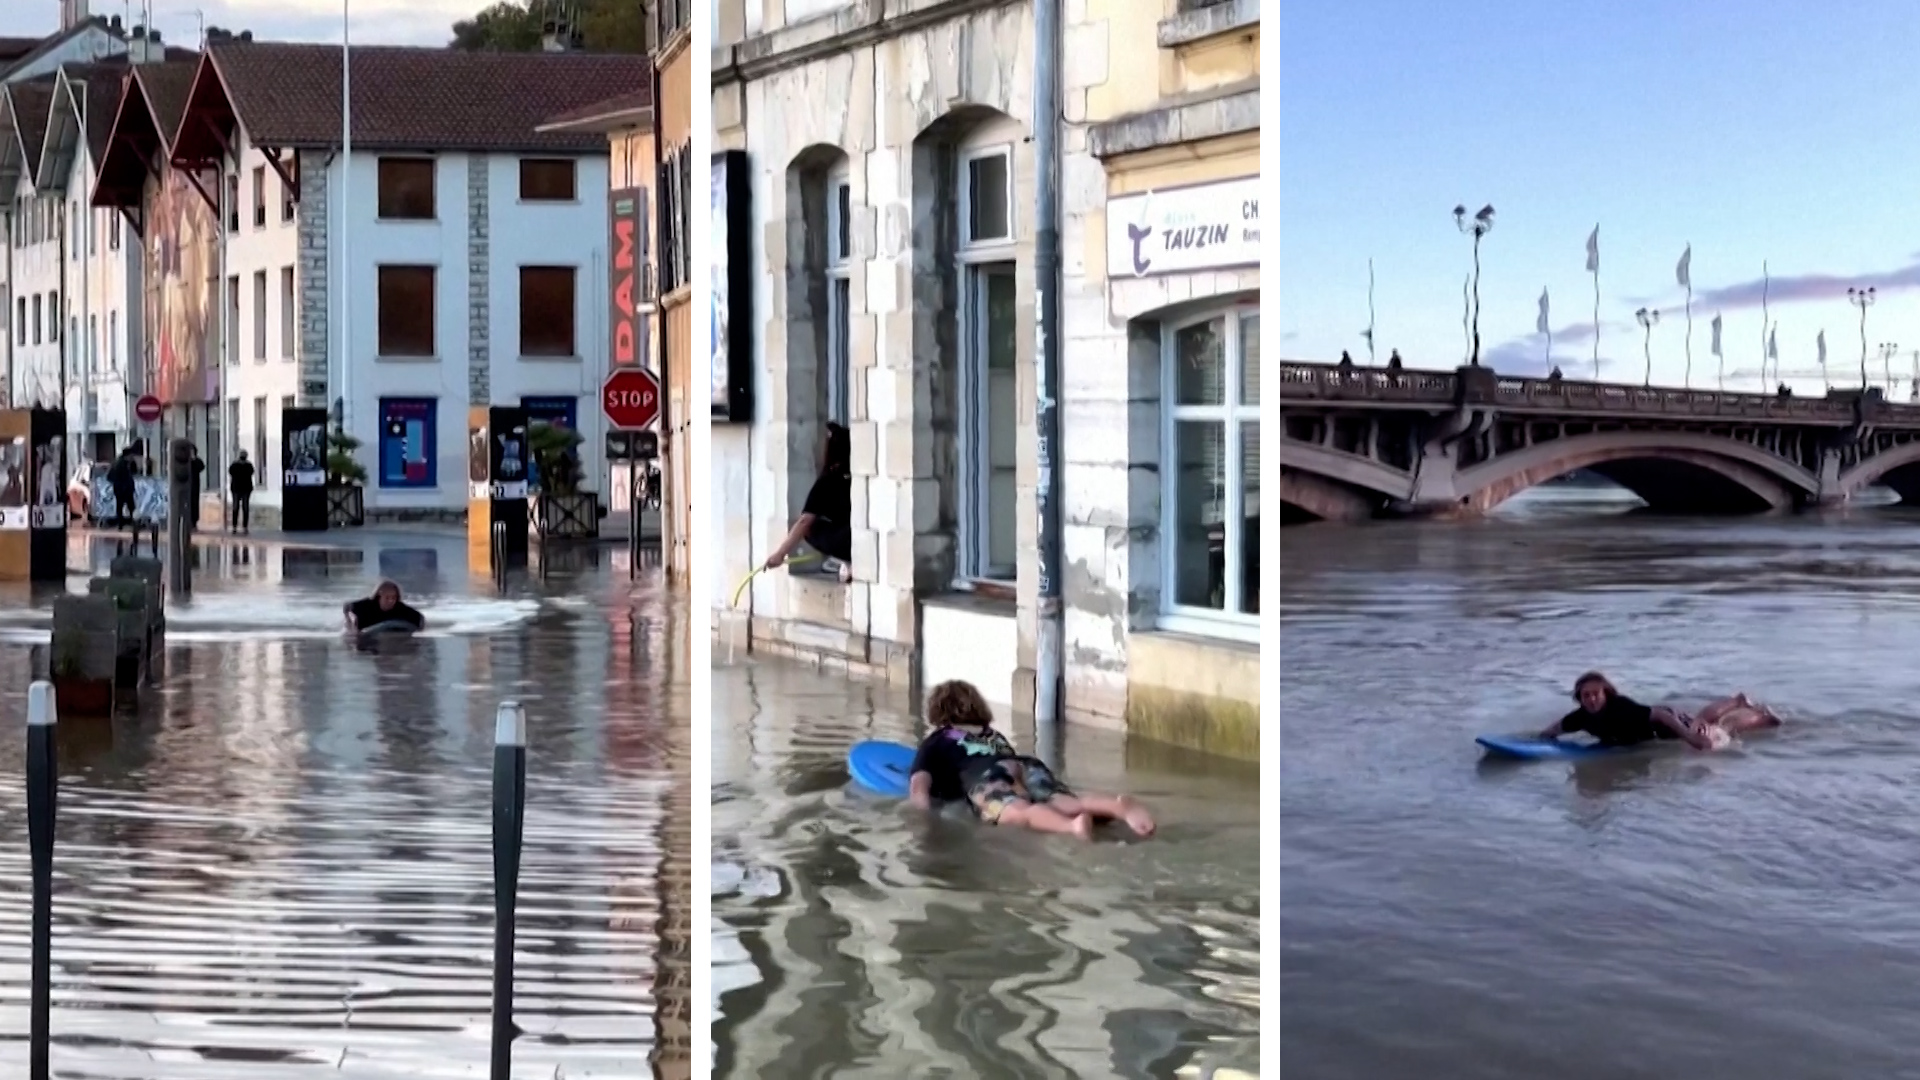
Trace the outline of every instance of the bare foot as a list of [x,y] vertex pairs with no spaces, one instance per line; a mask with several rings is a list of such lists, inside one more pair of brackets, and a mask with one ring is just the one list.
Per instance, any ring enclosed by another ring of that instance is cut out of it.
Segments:
[[842,563],[839,569],[838,574],[839,581],[843,583],[850,583],[852,580],[852,571],[849,563]]
[[1123,819],[1136,834],[1143,838],[1152,836],[1156,829],[1156,825],[1147,809],[1135,800],[1128,798],[1123,803],[1124,808]]
[[1094,822],[1092,816],[1086,813],[1081,813],[1072,819],[1072,831],[1076,836],[1084,841],[1092,841],[1094,833]]

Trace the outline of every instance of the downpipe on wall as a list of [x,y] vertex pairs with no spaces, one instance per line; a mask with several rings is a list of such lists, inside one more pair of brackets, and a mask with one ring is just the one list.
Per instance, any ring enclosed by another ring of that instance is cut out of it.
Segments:
[[1035,79],[1033,125],[1036,181],[1035,192],[1036,345],[1039,362],[1036,411],[1038,480],[1036,494],[1040,543],[1035,671],[1035,723],[1052,725],[1063,719],[1064,644],[1061,587],[1062,554],[1059,393],[1060,379],[1059,300],[1061,269],[1059,217],[1060,70],[1061,0],[1034,0]]

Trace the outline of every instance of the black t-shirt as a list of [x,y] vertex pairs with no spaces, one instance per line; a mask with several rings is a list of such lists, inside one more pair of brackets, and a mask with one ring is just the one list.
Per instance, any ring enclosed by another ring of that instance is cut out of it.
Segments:
[[356,628],[363,631],[379,624],[393,622],[406,622],[418,630],[424,627],[424,615],[401,601],[390,609],[382,610],[376,597],[368,597],[355,602],[348,609],[354,621]]
[[236,493],[250,493],[254,488],[255,471],[254,466],[249,462],[239,461],[229,466],[230,484],[231,490]]
[[1616,695],[1610,698],[1599,713],[1589,713],[1583,708],[1576,708],[1560,721],[1560,727],[1565,733],[1587,732],[1606,745],[1627,746],[1662,738],[1678,738],[1670,729],[1653,721],[1651,708],[1624,696]]
[[851,513],[851,477],[848,471],[837,469],[830,469],[820,475],[810,490],[802,511],[824,520],[843,525],[850,523]]
[[968,788],[981,773],[996,763],[1018,757],[1017,752],[1004,735],[991,728],[975,733],[951,726],[934,730],[919,746],[908,774],[926,771],[932,778],[931,797],[948,802],[965,798]]

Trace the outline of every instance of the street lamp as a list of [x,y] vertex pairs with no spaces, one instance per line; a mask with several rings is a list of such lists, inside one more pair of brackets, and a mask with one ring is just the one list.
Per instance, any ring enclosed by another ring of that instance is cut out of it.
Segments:
[[1470,366],[1477,367],[1480,348],[1480,335],[1478,330],[1480,261],[1479,251],[1481,239],[1493,228],[1495,211],[1490,204],[1483,207],[1478,213],[1468,218],[1465,205],[1458,205],[1453,209],[1457,227],[1462,233],[1472,237],[1474,264],[1471,317],[1473,342]]
[[1849,302],[1860,308],[1861,361],[1862,389],[1864,393],[1867,386],[1867,343],[1865,326],[1867,309],[1874,304],[1877,298],[1876,289],[1872,287],[1861,290],[1851,286],[1848,290]]
[[1894,390],[1894,381],[1891,375],[1891,357],[1897,353],[1898,347],[1897,343],[1882,343],[1879,348],[1883,363],[1883,371],[1886,379],[1887,395],[1890,400]]
[[1659,322],[1659,311],[1642,308],[1636,311],[1635,316],[1637,321],[1644,331],[1643,349],[1645,357],[1646,366],[1645,385],[1651,387],[1651,381],[1650,333],[1652,327]]

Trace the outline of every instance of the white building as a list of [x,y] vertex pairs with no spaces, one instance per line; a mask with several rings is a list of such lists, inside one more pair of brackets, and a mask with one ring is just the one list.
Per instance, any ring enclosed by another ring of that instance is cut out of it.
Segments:
[[[458,516],[467,506],[467,414],[472,405],[525,404],[537,419],[558,419],[580,430],[586,476],[604,475],[604,434],[597,401],[609,354],[607,142],[599,136],[536,131],[549,115],[647,85],[644,57],[558,53],[503,55],[385,47],[353,49],[351,150],[343,155],[338,47],[224,40],[211,42],[190,83],[174,134],[133,129],[117,137],[94,201],[144,218],[149,237],[173,230],[169,250],[199,248],[160,290],[170,306],[149,318],[170,344],[157,359],[161,395],[203,449],[213,490],[235,444],[250,451],[266,484],[254,502],[270,521],[279,502],[281,408],[294,405],[334,408],[361,443],[369,516]],[[135,167],[147,153],[164,159],[170,181],[150,185]],[[200,220],[221,223],[201,240]],[[170,193],[196,192],[184,205]]]

